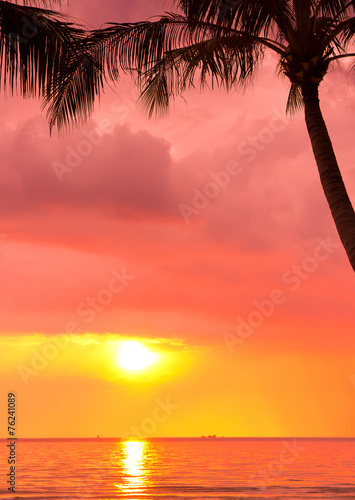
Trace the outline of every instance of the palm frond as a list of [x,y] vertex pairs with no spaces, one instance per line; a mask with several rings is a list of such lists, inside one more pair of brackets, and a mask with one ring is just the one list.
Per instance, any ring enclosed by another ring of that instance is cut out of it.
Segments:
[[[282,70],[292,81],[287,107],[287,112],[294,113],[304,105],[299,86],[305,77],[318,84],[326,72],[329,63],[336,54],[343,54],[355,33],[355,22],[351,14],[355,5],[355,0],[175,0],[182,13],[169,13],[152,20],[135,23],[112,23],[103,29],[94,31],[86,39],[84,30],[78,30],[64,23],[57,28],[59,33],[63,27],[62,41],[67,48],[54,45],[54,63],[48,55],[51,51],[51,37],[47,42],[47,59],[43,55],[47,71],[34,71],[39,63],[38,48],[34,43],[34,55],[29,57],[19,42],[13,58],[5,42],[0,43],[0,55],[4,62],[7,57],[10,64],[1,64],[7,69],[1,73],[4,84],[12,88],[20,75],[23,94],[39,89],[44,93],[51,125],[67,126],[73,121],[84,122],[93,110],[94,99],[102,92],[105,76],[117,82],[122,71],[135,77],[142,93],[140,103],[150,114],[166,112],[171,99],[193,86],[222,86],[227,89],[243,87],[250,81],[263,56],[265,48],[273,49],[280,57]],[[53,23],[59,21],[52,18],[50,14],[44,15]],[[11,32],[21,33],[21,25]],[[48,30],[55,25],[49,23]]]
[[163,58],[148,71],[140,76],[139,80],[142,91],[139,101],[151,117],[153,113],[162,114],[168,110],[170,100],[180,95],[186,90],[199,84],[201,88],[218,86],[229,90],[233,88],[237,89],[246,85],[252,78],[257,67],[263,58],[264,52],[263,47],[252,39],[236,36],[217,39],[213,38],[167,52]]
[[264,40],[237,31],[231,28],[207,23],[193,22],[178,14],[168,14],[155,21],[132,24],[112,25],[105,30],[101,30],[93,34],[90,41],[93,52],[104,67],[105,64],[110,79],[117,80],[121,71],[129,72],[135,75],[142,92],[140,102],[148,111],[150,115],[155,111],[159,113],[166,111],[170,99],[194,85],[197,77],[202,87],[207,84],[223,86],[227,89],[244,85],[252,76],[264,52],[263,46]]
[[318,0],[314,1],[315,5],[315,11],[318,16],[328,18],[343,20],[349,10],[354,11],[355,1],[353,0]]
[[[148,21],[136,23],[110,24],[107,28],[95,31],[90,38],[91,50],[97,54],[105,64],[110,78],[117,79],[120,71],[129,72],[144,71],[163,57],[168,52],[181,46],[202,40],[209,28],[200,27],[194,34],[191,24],[182,16],[177,14],[168,14],[155,21]],[[197,40],[197,31],[199,36]]]
[[[45,7],[48,6],[52,7],[50,6],[57,4],[62,4],[63,2],[63,0],[22,0],[21,4],[22,3],[25,6],[37,6],[41,5]],[[67,5],[68,4],[70,0],[66,0]],[[16,0],[14,3],[18,3]]]
[[86,33],[84,29],[75,27],[72,23],[65,21],[61,15],[52,11],[33,7],[22,6],[8,2],[0,1],[0,87],[11,94],[16,93],[25,96],[37,96],[42,95],[50,89],[54,79],[65,66],[65,61],[69,54],[78,43],[85,39]]
[[45,105],[49,105],[48,113],[51,129],[56,124],[60,129],[76,121],[80,123],[85,121],[92,111],[95,98],[99,94],[103,84],[101,69],[94,57],[87,50],[87,31],[82,27],[76,25],[68,18],[51,10],[21,5],[0,1],[0,88],[11,94],[17,93],[25,97],[32,96],[42,97]]
[[302,95],[301,88],[298,84],[292,83],[290,89],[287,102],[286,109],[286,113],[291,115],[292,116],[296,115],[297,114],[304,109],[304,103]]
[[59,130],[68,129],[74,124],[81,125],[87,121],[94,109],[95,99],[103,92],[104,78],[100,63],[83,47],[82,50],[74,51],[66,58],[66,63],[61,72],[53,82],[50,90],[44,98],[43,103],[43,107],[48,107],[47,112],[47,116],[49,120],[50,130],[52,130],[56,125]]
[[282,27],[285,34],[290,33],[294,22],[294,15],[292,7],[292,1],[288,0],[179,0],[178,5],[182,10],[187,19],[194,22],[211,22],[217,24],[231,27],[258,36],[268,36],[270,32],[277,24]]
[[352,41],[353,43],[355,32],[355,18],[353,17],[349,19],[346,19],[348,20],[342,22],[334,31],[339,32],[337,35],[337,39],[339,40],[339,44],[345,47],[343,48],[346,48]]
[[[316,4],[312,19],[313,27],[317,33],[322,32],[323,44],[323,48],[325,48],[329,42],[333,46],[340,52],[344,51],[348,42],[346,36],[344,38],[343,34],[349,21],[351,21],[355,6],[355,0],[319,0],[316,2],[313,0]],[[336,36],[340,33],[340,37]]]

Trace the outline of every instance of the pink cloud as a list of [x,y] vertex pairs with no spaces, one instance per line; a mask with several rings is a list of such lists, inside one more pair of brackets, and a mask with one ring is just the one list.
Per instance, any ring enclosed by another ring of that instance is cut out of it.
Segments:
[[170,176],[171,163],[168,144],[161,139],[154,138],[146,132],[131,133],[126,127],[118,127],[108,134],[97,133],[92,126],[65,138],[62,142],[44,137],[39,120],[29,120],[14,132],[3,135],[1,147],[3,154],[4,175],[0,182],[0,188],[4,193],[1,202],[1,214],[14,214],[20,210],[40,212],[58,207],[69,209],[72,207],[87,208],[95,207],[95,210],[128,215],[139,211],[142,216],[152,213],[169,214],[172,210],[173,203]]

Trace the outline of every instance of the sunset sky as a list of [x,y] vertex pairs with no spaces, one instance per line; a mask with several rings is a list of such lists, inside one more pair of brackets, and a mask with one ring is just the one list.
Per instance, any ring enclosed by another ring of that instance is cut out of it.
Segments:
[[[341,246],[323,194],[302,115],[292,119],[284,116],[289,84],[277,76],[276,61],[268,57],[253,84],[243,95],[194,90],[175,102],[167,118],[149,120],[135,104],[138,94],[128,76],[114,90],[108,87],[88,125],[60,138],[56,132],[50,137],[46,115],[38,101],[1,97],[0,145],[2,173],[0,180],[0,337],[1,412],[4,416],[7,392],[16,392],[18,412],[17,437],[176,436],[355,436],[355,388],[354,281],[352,269]],[[355,74],[344,64],[332,68],[321,86],[321,104],[350,198],[355,202],[354,132],[355,98]],[[154,1],[72,0],[65,11],[96,28],[105,22],[139,21],[161,12],[165,5]],[[123,340],[138,340],[157,357],[155,362],[143,370],[132,372],[119,366],[118,351]]]

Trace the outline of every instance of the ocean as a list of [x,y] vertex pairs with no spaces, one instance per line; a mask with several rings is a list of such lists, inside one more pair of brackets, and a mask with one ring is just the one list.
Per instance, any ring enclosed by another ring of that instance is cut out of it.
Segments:
[[79,499],[109,500],[114,499],[181,500],[195,499],[246,500],[270,499],[275,500],[355,499],[355,439],[301,439],[295,438],[263,439],[216,438],[157,438],[137,440],[107,439],[64,439],[18,440],[16,444],[15,493],[8,491],[9,469],[8,459],[9,451],[6,440],[0,440],[0,499],[50,500]]

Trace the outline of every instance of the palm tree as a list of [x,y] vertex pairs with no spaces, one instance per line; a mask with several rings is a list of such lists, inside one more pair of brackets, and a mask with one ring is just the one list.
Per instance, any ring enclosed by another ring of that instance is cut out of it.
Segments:
[[75,94],[63,94],[61,99],[62,107],[59,111],[54,104],[50,106],[48,113],[51,121],[54,117],[58,126],[67,120],[67,116],[62,117],[62,113],[75,113],[77,123],[85,120],[88,112],[92,111],[95,96],[100,92],[103,80],[100,67],[92,56],[85,50],[85,41],[87,37],[87,31],[60,13],[36,6],[41,2],[44,8],[47,3],[60,3],[60,0],[32,0],[34,6],[30,6],[28,0],[23,0],[23,5],[0,0],[0,88],[11,95],[18,94],[24,97],[42,97],[47,104],[51,102],[51,96],[55,94],[59,87],[63,89],[68,78],[72,85],[75,81]]
[[[320,108],[318,89],[330,65],[341,58],[355,56],[347,51],[355,35],[354,0],[174,0],[179,13],[166,13],[155,20],[128,24],[110,24],[107,28],[94,32],[88,42],[89,49],[112,80],[118,80],[121,71],[134,75],[141,90],[140,102],[150,115],[167,111],[170,101],[198,82],[203,87],[210,84],[220,86],[228,90],[242,88],[250,82],[267,52],[277,54],[280,71],[291,81],[286,111],[292,113],[304,109],[306,124],[323,188],[339,235],[352,266],[355,272],[355,214],[344,184]],[[59,111],[63,105],[60,86],[51,97]],[[65,120],[75,119],[75,114],[67,113]]]

